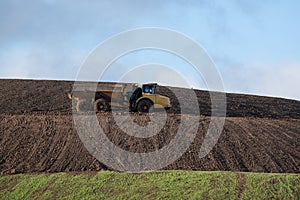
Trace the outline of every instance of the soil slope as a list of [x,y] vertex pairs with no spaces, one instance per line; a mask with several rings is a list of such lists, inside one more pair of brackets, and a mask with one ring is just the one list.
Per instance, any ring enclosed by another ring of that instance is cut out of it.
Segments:
[[[99,170],[109,168],[92,157],[81,142],[74,126],[71,110],[71,103],[66,94],[71,91],[73,82],[61,81],[4,80],[0,80],[0,169],[0,173],[4,174],[34,172],[49,172],[72,171]],[[227,115],[224,129],[217,144],[207,157],[200,159],[198,154],[210,121],[210,100],[208,91],[195,91],[198,97],[200,110],[202,115],[199,119],[199,128],[195,140],[183,156],[179,159],[164,169],[211,170],[270,172],[287,172],[300,173],[300,102],[292,100],[236,94],[227,94]],[[98,114],[98,118],[108,138],[118,146],[126,150],[134,152],[150,152],[161,148],[172,140],[176,132],[180,118],[179,108],[175,106],[168,115],[168,119],[164,129],[154,136],[146,139],[135,138],[124,133],[114,122],[110,113]],[[172,97],[172,103],[176,105],[176,99],[169,89],[161,86],[157,91]],[[144,115],[132,114],[137,123],[142,123],[146,120]],[[193,115],[183,114],[186,118],[198,117]],[[179,89],[184,95],[185,89]]]

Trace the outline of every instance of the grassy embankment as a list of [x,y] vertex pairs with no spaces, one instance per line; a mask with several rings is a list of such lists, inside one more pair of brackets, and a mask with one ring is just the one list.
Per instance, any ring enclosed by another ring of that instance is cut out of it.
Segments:
[[159,171],[140,174],[122,173],[106,171],[96,173],[65,173],[43,174],[25,174],[2,176],[0,178],[0,199],[98,199],[299,199],[300,187],[300,174],[275,174],[253,173],[215,172],[185,171]]

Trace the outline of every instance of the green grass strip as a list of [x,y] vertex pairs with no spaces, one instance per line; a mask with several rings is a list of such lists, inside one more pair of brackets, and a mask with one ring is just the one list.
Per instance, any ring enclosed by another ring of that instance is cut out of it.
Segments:
[[0,176],[0,199],[299,199],[300,187],[300,175],[296,174],[277,174],[255,173],[215,172],[189,171],[160,171],[138,174],[112,172],[108,171],[103,171],[96,173],[65,173],[43,174],[24,174],[5,176]]

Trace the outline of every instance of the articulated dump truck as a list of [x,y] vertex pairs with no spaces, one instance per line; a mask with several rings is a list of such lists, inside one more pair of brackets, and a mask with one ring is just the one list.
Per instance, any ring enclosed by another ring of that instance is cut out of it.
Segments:
[[142,84],[131,84],[109,83],[91,84],[93,83],[81,83],[76,85],[73,89],[72,93],[68,93],[68,97],[73,100],[73,106],[80,112],[85,111],[89,111],[93,110],[97,112],[102,112],[109,111],[113,108],[117,108],[128,109],[132,112],[149,112],[150,109],[163,108],[167,110],[171,107],[170,100],[168,97],[162,95],[156,94],[156,83]]

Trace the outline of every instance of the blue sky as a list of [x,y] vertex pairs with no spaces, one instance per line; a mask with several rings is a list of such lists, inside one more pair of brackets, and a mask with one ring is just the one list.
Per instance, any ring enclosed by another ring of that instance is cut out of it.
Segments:
[[[110,1],[71,1],[57,0],[24,1],[9,0],[0,2],[0,78],[22,78],[75,80],[81,64],[91,51],[101,42],[109,37],[122,31],[142,27],[159,27],[171,29],[182,33],[192,38],[204,47],[215,63],[223,80],[225,91],[231,92],[246,93],[291,98],[300,100],[300,39],[299,12],[300,2],[295,0],[260,1],[242,0],[232,0],[224,1],[220,0],[176,1],[140,1],[136,0]],[[179,61],[175,63],[176,59],[162,60],[164,56],[149,52],[135,53],[115,63],[115,70],[119,71],[123,66],[145,62],[167,62],[182,73],[187,73],[186,67]],[[111,75],[106,77],[112,80],[115,78]],[[132,62],[137,59],[141,62]],[[160,82],[165,83],[159,80],[153,80]]]

